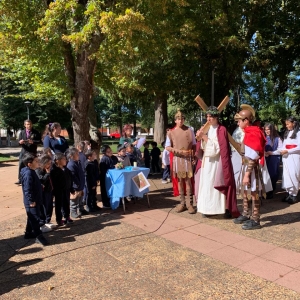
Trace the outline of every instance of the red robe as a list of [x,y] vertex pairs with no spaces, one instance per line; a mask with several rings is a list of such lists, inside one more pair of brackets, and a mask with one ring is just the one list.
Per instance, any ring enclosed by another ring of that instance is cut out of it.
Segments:
[[236,187],[231,158],[231,149],[229,143],[227,131],[223,125],[219,125],[217,131],[217,135],[218,141],[220,148],[220,155],[222,163],[222,174],[218,174],[222,176],[222,184],[213,186],[213,187],[225,195],[226,199],[226,207],[229,211],[233,217],[239,217],[240,213],[237,207],[236,191]]

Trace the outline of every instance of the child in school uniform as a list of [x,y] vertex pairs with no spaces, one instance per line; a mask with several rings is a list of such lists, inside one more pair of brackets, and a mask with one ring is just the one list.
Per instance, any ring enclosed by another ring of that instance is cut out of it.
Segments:
[[85,153],[85,149],[86,145],[85,142],[79,142],[76,147],[78,151],[79,155],[79,160],[82,168],[85,173],[85,169],[86,161],[87,160],[84,151]]
[[[50,175],[52,180],[53,188],[53,193],[55,197],[55,207],[56,221],[59,227],[65,224],[70,224],[74,222],[70,217],[70,193],[75,195],[75,191],[73,188],[72,172],[66,167],[66,156],[62,153],[57,153],[54,157],[54,162],[52,170],[50,171]],[[64,220],[61,218],[64,217]]]
[[85,183],[85,175],[80,163],[79,156],[79,152],[76,148],[72,148],[68,150],[67,159],[68,159],[67,168],[71,171],[72,175],[73,183],[73,188],[75,192],[75,194],[74,195],[70,195],[70,206],[71,218],[80,218],[83,211],[85,215],[87,211],[84,209],[83,196],[83,191]]
[[151,159],[151,164],[152,170],[155,175],[156,171],[158,173],[160,173],[159,160],[161,153],[160,149],[157,147],[157,143],[155,142],[151,142],[152,149],[150,153]]
[[40,207],[42,204],[42,187],[39,179],[35,171],[39,165],[38,158],[33,154],[29,153],[25,153],[22,159],[25,167],[21,169],[21,174],[20,174],[22,186],[24,207],[26,211],[27,217],[27,221],[24,238],[27,239],[35,238],[36,243],[38,243],[44,246],[49,245],[48,241],[44,237],[40,228]]
[[87,189],[87,197],[86,210],[89,212],[94,212],[100,210],[101,210],[101,208],[97,206],[96,190],[98,177],[97,176],[96,166],[94,162],[96,158],[96,154],[95,151],[91,150],[87,150],[85,153],[86,158],[85,173]]
[[35,170],[37,175],[40,180],[42,187],[42,197],[43,197],[42,201],[40,218],[41,224],[41,228],[42,232],[48,232],[52,230],[56,226],[51,223],[51,219],[53,211],[53,196],[52,192],[53,188],[52,181],[50,176],[50,172],[52,167],[52,158],[48,155],[43,155],[39,157],[40,167]]
[[137,158],[135,153],[133,145],[129,143],[127,143],[125,144],[126,148],[126,156],[129,158],[131,166],[133,166],[136,161],[137,163]]
[[150,170],[150,163],[151,159],[149,149],[148,150],[149,146],[149,142],[147,140],[144,144],[144,149],[143,156],[145,167],[145,168],[149,168]]
[[101,196],[102,200],[103,208],[111,208],[110,204],[110,200],[107,194],[105,183],[106,174],[109,169],[114,169],[118,161],[117,157],[113,155],[111,148],[107,145],[103,145],[101,149],[101,152],[103,155],[100,161],[100,180]]
[[130,166],[131,166],[131,163],[129,158],[126,154],[126,146],[123,144],[119,144],[117,150],[118,151],[117,158],[118,162],[122,163],[123,165],[123,167]]
[[45,148],[43,148],[40,153],[40,156],[47,155],[51,157],[51,158],[53,162],[54,157],[53,156],[53,152],[52,154],[51,148],[47,147]]
[[162,146],[164,149],[162,155],[162,163],[164,167],[164,170],[162,179],[162,183],[165,184],[169,182],[170,182],[170,155],[169,151],[165,149],[165,140],[162,144]]

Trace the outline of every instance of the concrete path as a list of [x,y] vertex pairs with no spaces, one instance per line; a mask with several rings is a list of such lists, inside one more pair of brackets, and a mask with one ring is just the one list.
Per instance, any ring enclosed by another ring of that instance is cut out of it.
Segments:
[[190,215],[186,212],[177,215],[173,208],[177,201],[171,194],[171,185],[162,185],[160,179],[151,179],[150,208],[149,210],[144,199],[135,204],[129,202],[125,216],[120,209],[113,213],[103,210],[99,214],[91,215],[76,221],[70,226],[63,227],[46,235],[51,245],[45,248],[23,239],[24,228],[26,217],[23,209],[21,188],[13,184],[16,180],[17,163],[1,163],[0,168],[1,187],[0,196],[0,290],[1,299],[300,299],[300,214],[300,203],[290,206],[280,201],[282,194],[278,193],[276,199],[264,201],[262,219],[263,229],[254,231],[243,231],[240,226],[219,217],[202,218],[200,214]]

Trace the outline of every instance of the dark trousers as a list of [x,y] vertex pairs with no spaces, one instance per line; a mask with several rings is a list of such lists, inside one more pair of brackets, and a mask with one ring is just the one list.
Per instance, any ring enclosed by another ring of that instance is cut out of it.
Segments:
[[105,177],[102,177],[101,175],[100,179],[100,183],[101,197],[103,205],[103,206],[110,207],[110,200],[108,196],[107,197],[107,193],[105,183]]
[[50,223],[53,211],[53,196],[51,191],[44,191],[43,194],[43,202],[41,208],[41,212],[40,217],[41,221],[43,224]]
[[18,181],[21,182],[21,176],[20,178],[21,174],[20,176],[21,172],[21,169],[25,167],[25,166],[22,160],[25,152],[23,151],[22,150],[19,156],[19,160],[18,173]]
[[68,219],[70,215],[70,193],[66,191],[60,191],[60,192],[55,194],[55,208],[56,220],[58,224],[62,219],[62,217],[63,215],[65,219]]
[[25,232],[27,233],[31,233],[33,232],[36,237],[43,233],[41,232],[40,227],[40,207],[38,206],[34,207],[26,207],[27,221]]
[[145,165],[145,168],[149,168],[150,170],[150,160],[146,160],[144,161]]
[[166,165],[165,167],[164,165],[164,168],[162,180],[165,180],[170,179],[170,165]]
[[160,159],[152,158],[151,162],[152,172],[155,173],[156,173],[156,170],[159,174],[160,173],[159,160]]
[[[86,204],[89,209],[94,208],[97,206],[96,197],[96,189],[88,189],[87,192],[87,197]],[[102,192],[101,193],[102,195]]]

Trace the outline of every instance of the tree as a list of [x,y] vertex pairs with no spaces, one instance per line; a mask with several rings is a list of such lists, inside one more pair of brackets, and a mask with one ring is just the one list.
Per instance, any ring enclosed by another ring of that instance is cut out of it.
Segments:
[[23,127],[23,123],[26,118],[27,120],[27,115],[23,97],[22,96],[22,91],[13,81],[0,78],[0,120],[1,128],[7,128],[11,127],[15,130]]
[[[0,122],[2,127],[11,127],[15,130],[23,127],[23,123],[27,118],[27,111],[24,102],[29,99],[24,97],[32,92],[29,85],[24,84],[20,85],[5,76],[8,72],[2,71],[2,75],[0,78],[0,114],[1,118]],[[43,131],[45,127],[45,124],[55,121],[60,123],[62,127],[68,129],[71,125],[71,117],[68,108],[64,104],[57,101],[57,99],[49,98],[44,98],[37,101],[31,101],[30,112],[30,117],[36,129]]]
[[[72,120],[75,142],[82,140],[89,139],[91,133],[88,129],[93,128],[93,139],[99,142],[99,136],[97,132],[96,124],[89,124],[96,121],[94,108],[90,109],[94,88],[94,78],[97,65],[97,59],[95,55],[99,50],[101,44],[104,40],[105,36],[99,22],[101,18],[109,14],[112,10],[117,10],[118,6],[115,1],[85,0],[71,0],[43,1],[31,0],[17,1],[3,0],[0,4],[0,10],[2,17],[0,24],[1,33],[0,37],[2,43],[1,52],[5,58],[1,63],[5,65],[12,65],[20,60],[25,61],[30,74],[29,82],[33,81],[36,86],[45,87],[44,81],[48,83],[54,80],[54,85],[64,89],[66,97],[70,99]],[[35,75],[39,73],[43,74],[42,78]]]

